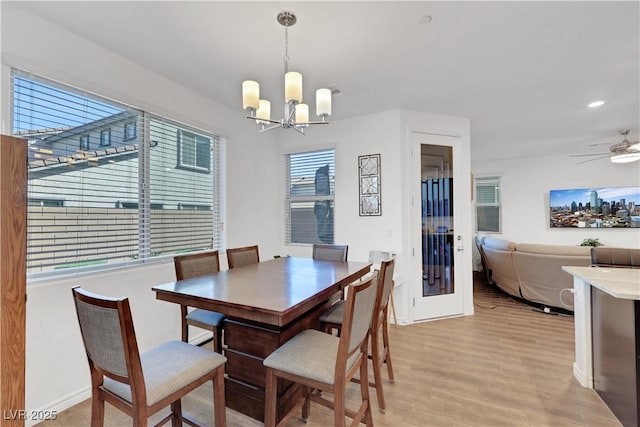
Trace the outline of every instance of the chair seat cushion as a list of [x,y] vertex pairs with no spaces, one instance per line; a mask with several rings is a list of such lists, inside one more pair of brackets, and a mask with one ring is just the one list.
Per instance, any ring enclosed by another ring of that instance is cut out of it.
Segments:
[[321,315],[319,319],[321,322],[335,324],[342,324],[344,315],[344,306],[345,300],[339,300],[334,304],[325,312]]
[[[171,341],[152,349],[140,356],[146,389],[148,407],[185,386],[197,380],[226,362],[226,358],[218,353],[186,343],[178,341]],[[131,391],[129,385],[105,378],[103,387],[131,403]]]
[[201,309],[196,309],[188,313],[186,317],[187,321],[194,321],[199,323],[213,326],[217,326],[221,324],[225,316],[222,314],[217,312]]
[[[334,385],[335,379],[335,367],[339,342],[339,338],[316,330],[304,330],[275,351],[264,360],[264,366],[303,377],[319,381],[326,384]],[[347,363],[347,370],[351,368],[357,359],[358,351]]]

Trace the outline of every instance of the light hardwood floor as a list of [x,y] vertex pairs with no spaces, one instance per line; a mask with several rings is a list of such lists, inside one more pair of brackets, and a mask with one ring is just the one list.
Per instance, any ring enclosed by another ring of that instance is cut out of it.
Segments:
[[[528,306],[510,299],[487,285],[478,274],[474,286],[475,315],[405,326],[391,326],[391,351],[396,380],[395,384],[384,382],[387,410],[385,415],[377,410],[375,391],[371,389],[372,406],[375,426],[413,426],[621,426],[618,421],[593,390],[582,388],[572,376],[574,353],[573,317],[552,315],[535,312]],[[212,390],[210,385],[204,385],[182,401],[184,410],[209,425],[213,425]],[[86,401],[59,414],[57,420],[40,423],[44,427],[63,427],[88,426],[90,422],[90,403]],[[307,427],[328,426],[333,425],[332,412],[313,403]],[[107,404],[105,426],[130,426],[132,421]],[[261,423],[228,409],[227,422],[230,427],[262,426]],[[359,396],[358,384],[351,384],[347,397],[353,403]],[[306,425],[295,416],[289,423],[289,427]]]

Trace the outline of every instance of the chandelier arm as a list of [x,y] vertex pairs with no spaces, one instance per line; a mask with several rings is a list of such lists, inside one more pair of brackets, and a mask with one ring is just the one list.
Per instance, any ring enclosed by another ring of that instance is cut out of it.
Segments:
[[264,118],[259,118],[255,116],[253,116],[247,115],[246,118],[256,120],[278,124],[282,124],[282,121],[275,120]]
[[329,122],[325,121],[313,121],[311,122],[307,122],[295,123],[298,125],[308,125],[325,124],[329,124]]
[[279,122],[277,122],[271,121],[275,123],[277,123],[272,125],[258,130],[260,134],[261,133],[265,132],[278,128],[279,128],[283,125]]
[[293,125],[289,127],[292,129],[293,129],[302,135],[305,135],[304,130],[303,128],[299,128],[297,125]]

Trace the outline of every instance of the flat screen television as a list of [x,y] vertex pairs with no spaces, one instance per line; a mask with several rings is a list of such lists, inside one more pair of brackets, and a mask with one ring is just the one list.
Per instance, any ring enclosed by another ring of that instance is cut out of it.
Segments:
[[640,187],[631,187],[609,187],[562,189],[554,189],[549,192],[550,228],[640,228]]

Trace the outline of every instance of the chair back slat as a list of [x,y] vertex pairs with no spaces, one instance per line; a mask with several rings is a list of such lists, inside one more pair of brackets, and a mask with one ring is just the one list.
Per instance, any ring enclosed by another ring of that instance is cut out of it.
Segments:
[[259,263],[259,256],[258,245],[239,248],[227,249],[227,256],[228,264],[229,268],[236,268]]
[[314,244],[312,258],[317,260],[334,261],[347,261],[348,249],[348,245],[341,245],[319,244]]
[[211,251],[202,253],[183,255],[174,257],[176,276],[177,280],[182,280],[209,274],[215,273],[220,271],[219,260],[219,255],[218,251]]

